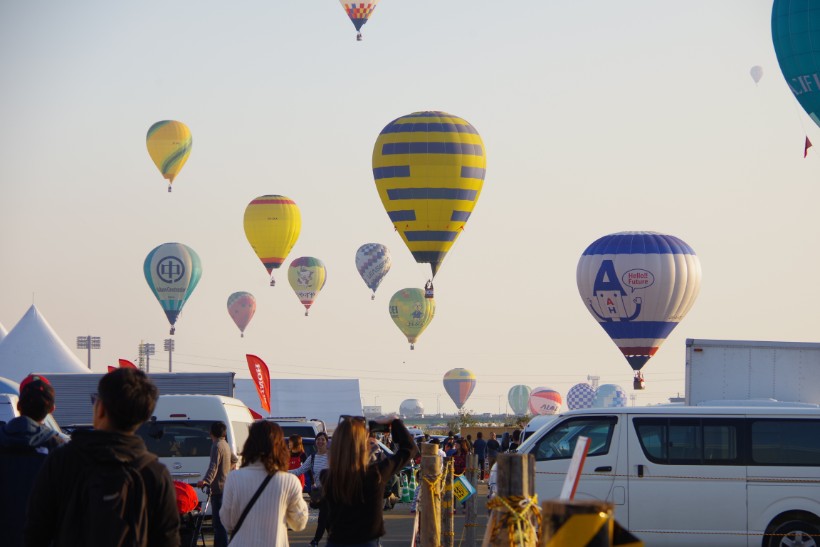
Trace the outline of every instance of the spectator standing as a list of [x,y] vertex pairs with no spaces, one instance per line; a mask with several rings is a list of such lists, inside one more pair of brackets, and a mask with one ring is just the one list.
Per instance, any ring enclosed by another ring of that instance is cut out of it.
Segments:
[[289,471],[290,473],[299,476],[309,472],[311,483],[311,508],[315,509],[319,509],[317,528],[313,539],[309,544],[314,547],[318,546],[327,528],[327,509],[321,499],[316,497],[316,493],[322,494],[322,484],[325,473],[329,466],[328,438],[326,432],[319,432],[315,438],[315,444],[316,452],[305,461],[299,469]]
[[511,452],[516,450],[520,445],[521,429],[517,429],[512,432],[511,440],[508,449]]
[[393,441],[398,445],[398,449],[393,455],[371,464],[366,423],[363,417],[342,416],[334,435],[327,479],[323,481],[325,502],[328,510],[329,538],[327,547],[354,545],[358,547],[378,547],[380,537],[385,534],[382,502],[386,481],[408,463],[415,451],[415,444],[411,435],[400,419],[394,416],[377,419],[377,423],[390,424]]
[[487,442],[483,438],[483,434],[480,430],[476,435],[476,440],[473,444],[473,449],[478,461],[479,481],[481,484],[484,480],[485,473],[484,469],[487,452]]
[[501,445],[496,438],[496,432],[491,432],[489,441],[487,441],[487,446],[488,468],[492,469],[493,466],[496,462],[498,453],[501,449]]
[[210,454],[210,464],[202,480],[197,483],[197,487],[209,486],[211,491],[212,521],[214,532],[214,547],[226,547],[228,543],[227,532],[221,521],[219,516],[222,505],[224,484],[230,471],[235,467],[238,459],[232,452],[226,440],[227,427],[224,422],[218,421],[211,424],[210,435],[212,442]]
[[[48,453],[63,442],[56,431],[43,424],[46,416],[54,410],[55,393],[53,388],[45,377],[30,374],[20,383],[20,393],[17,405],[19,415],[0,427],[0,484],[5,493],[0,496],[0,530],[2,530],[3,544],[8,547],[18,547],[23,545],[23,527],[25,520],[27,503],[37,474]],[[7,494],[14,491],[14,496]]]
[[[173,482],[166,467],[160,463],[155,455],[148,452],[142,439],[134,433],[152,415],[158,396],[157,389],[144,372],[137,369],[119,368],[103,376],[98,383],[98,393],[92,396],[94,430],[76,431],[71,441],[50,453],[36,479],[29,503],[24,533],[26,547],[113,546],[125,543],[155,547],[177,547],[179,543],[179,523]],[[111,488],[126,495],[111,496]]]
[[[305,530],[308,519],[308,508],[302,496],[302,488],[297,477],[287,472],[289,461],[289,453],[281,427],[277,424],[262,419],[251,424],[248,437],[242,450],[242,467],[229,475],[225,483],[224,497],[220,517],[227,530],[231,531],[231,545],[235,547],[246,547],[266,545],[285,547],[289,546],[287,528],[297,531]],[[240,524],[239,520],[251,500],[260,489],[259,496],[247,512],[244,521]]]

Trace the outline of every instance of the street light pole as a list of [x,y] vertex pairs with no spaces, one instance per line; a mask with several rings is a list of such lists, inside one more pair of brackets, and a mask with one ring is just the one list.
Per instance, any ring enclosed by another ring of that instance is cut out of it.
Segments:
[[89,336],[77,336],[77,349],[87,349],[87,365],[90,371],[91,367],[91,349],[100,349],[101,345],[101,338],[96,336]]
[[172,371],[172,354],[175,348],[175,342],[173,338],[169,338],[164,340],[164,350],[168,352],[168,370],[170,374]]

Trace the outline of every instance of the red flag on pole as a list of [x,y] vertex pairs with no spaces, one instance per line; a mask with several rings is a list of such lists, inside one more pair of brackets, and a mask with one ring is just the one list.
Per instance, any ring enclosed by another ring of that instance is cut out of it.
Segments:
[[134,369],[138,368],[134,363],[125,359],[119,359],[118,361],[120,369],[121,368],[134,368]]
[[270,403],[270,377],[267,365],[257,356],[250,354],[246,354],[246,356],[251,376],[254,381],[260,400],[261,406],[270,415],[271,410]]
[[812,145],[811,141],[809,139],[807,135],[805,139],[804,152],[804,158],[808,157],[807,156],[808,150]]

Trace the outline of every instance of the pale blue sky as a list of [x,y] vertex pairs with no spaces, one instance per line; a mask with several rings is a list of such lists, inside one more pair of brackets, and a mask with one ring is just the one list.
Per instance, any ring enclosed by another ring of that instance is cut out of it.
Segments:
[[[101,335],[104,348],[93,355],[94,370],[135,355],[140,339],[162,346],[168,323],[142,277],[143,257],[160,242],[180,241],[194,248],[203,260],[203,278],[177,321],[175,370],[212,371],[227,368],[247,377],[244,353],[256,353],[268,362],[273,377],[359,377],[365,402],[396,410],[403,398],[418,397],[429,410],[455,410],[440,384],[443,373],[456,366],[473,369],[480,381],[466,407],[479,412],[505,410],[507,389],[518,382],[562,391],[594,374],[630,389],[631,369],[585,309],[574,283],[580,253],[599,236],[626,230],[652,230],[677,235],[696,249],[703,267],[702,293],[690,313],[645,368],[649,388],[638,395],[638,404],[659,402],[683,390],[685,338],[722,338],[817,341],[818,314],[810,291],[816,288],[820,155],[801,156],[805,133],[820,145],[820,131],[799,108],[779,72],[770,40],[770,0],[592,1],[382,0],[359,43],[337,0],[215,2],[186,0],[125,2],[0,2],[0,257],[0,323],[10,330],[33,302],[72,348],[76,335]],[[437,315],[412,352],[388,316],[387,302],[396,289],[424,284],[428,267],[415,264],[381,207],[370,170],[373,142],[389,120],[417,110],[443,110],[469,120],[485,139],[488,161],[484,190],[469,223],[437,276]],[[273,192],[297,201],[303,214],[302,233],[290,257],[319,256],[328,266],[328,282],[307,319],[281,272],[273,289],[241,230],[244,207],[253,197]],[[194,149],[171,194],[146,153],[144,138],[149,125],[161,119],[179,119],[193,130]],[[395,263],[373,303],[354,266],[355,249],[371,240],[389,245]],[[224,308],[230,292],[246,290],[257,296],[258,312],[242,340]],[[755,87],[748,70],[757,63],[765,68],[763,80]],[[161,350],[151,368],[167,362]]]

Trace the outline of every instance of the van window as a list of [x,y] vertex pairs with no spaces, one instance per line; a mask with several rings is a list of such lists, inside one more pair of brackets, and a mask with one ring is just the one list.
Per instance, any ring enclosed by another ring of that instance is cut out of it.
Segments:
[[617,417],[611,416],[604,417],[586,417],[567,420],[549,431],[537,442],[532,453],[535,454],[536,461],[541,461],[561,459],[568,459],[572,457],[578,437],[583,436],[590,438],[590,446],[587,456],[608,454],[614,429],[617,422]]
[[820,466],[820,420],[783,420],[769,419],[767,420],[754,420],[751,425],[751,465],[771,465]]
[[643,451],[647,459],[655,463],[672,465],[679,464],[730,465],[739,463],[738,441],[741,422],[735,419],[659,418],[635,418],[633,423]]
[[167,421],[145,422],[137,431],[137,435],[143,438],[148,450],[159,457],[210,457],[212,442],[210,435],[210,428],[213,421]]
[[244,447],[244,445],[249,435],[249,430],[250,424],[246,422],[231,422],[234,438],[234,443],[236,447],[236,452],[241,453]]

